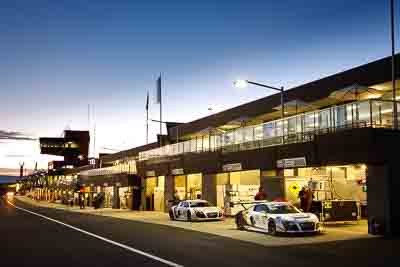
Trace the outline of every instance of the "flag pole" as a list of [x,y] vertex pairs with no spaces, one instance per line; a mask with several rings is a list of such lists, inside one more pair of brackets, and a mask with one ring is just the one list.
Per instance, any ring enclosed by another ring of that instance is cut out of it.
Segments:
[[390,0],[390,12],[391,32],[391,48],[392,78],[392,91],[393,111],[393,128],[396,129],[398,128],[397,104],[396,99],[396,85],[395,54],[395,31],[394,4],[394,0]]
[[146,116],[146,143],[148,144],[149,143],[148,138],[149,127],[148,120],[148,110],[145,112],[147,113]]
[[159,83],[160,89],[159,87],[160,107],[160,143],[162,143],[161,137],[162,135],[162,85],[161,85],[162,83],[161,78],[162,80],[161,72],[160,74],[160,79],[159,77],[160,81]]
[[147,92],[146,108],[146,144],[148,144],[148,139],[149,125],[148,123],[149,119],[148,114],[149,116],[149,111],[148,113],[149,107],[149,92]]

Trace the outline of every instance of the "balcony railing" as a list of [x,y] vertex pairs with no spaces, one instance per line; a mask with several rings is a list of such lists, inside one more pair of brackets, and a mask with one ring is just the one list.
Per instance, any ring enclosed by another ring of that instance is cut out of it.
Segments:
[[[316,134],[322,134],[345,129],[365,127],[380,128],[393,128],[393,101],[383,100],[366,100],[330,107],[325,109],[304,113],[278,120],[267,122],[262,124],[239,128],[219,135],[209,135],[174,144],[169,145],[139,153],[139,160],[147,160],[156,158],[180,155],[186,153],[199,153],[213,151],[231,152],[235,151],[255,149],[263,147],[274,146],[285,144],[307,142],[312,141]],[[400,111],[400,103],[396,102],[397,110]]]

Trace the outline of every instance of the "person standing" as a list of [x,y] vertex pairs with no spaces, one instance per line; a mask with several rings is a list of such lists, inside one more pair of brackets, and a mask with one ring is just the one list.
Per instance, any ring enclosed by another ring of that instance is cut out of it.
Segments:
[[80,209],[84,209],[85,207],[85,200],[83,194],[84,193],[79,193],[78,202],[79,200]]
[[299,192],[298,196],[300,200],[300,206],[301,210],[303,210],[305,212],[307,208],[306,192],[307,190],[306,186],[303,186],[301,190]]
[[309,187],[308,186],[305,196],[305,205],[306,207],[305,212],[311,212],[311,209],[314,196],[313,194],[313,190]]

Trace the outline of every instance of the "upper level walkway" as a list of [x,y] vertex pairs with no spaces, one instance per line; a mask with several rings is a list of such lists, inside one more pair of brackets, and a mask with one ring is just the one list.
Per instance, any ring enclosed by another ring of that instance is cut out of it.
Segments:
[[[393,110],[394,102],[387,100],[370,100],[358,101],[295,115],[281,119],[267,122],[261,124],[242,127],[219,134],[212,134],[211,128],[209,133],[189,140],[138,153],[140,161],[158,158],[180,155],[187,153],[199,153],[213,151],[231,152],[294,143],[302,143],[312,141],[315,135],[339,131],[344,129],[361,128],[393,128]],[[400,111],[400,103],[396,102],[397,110]]]

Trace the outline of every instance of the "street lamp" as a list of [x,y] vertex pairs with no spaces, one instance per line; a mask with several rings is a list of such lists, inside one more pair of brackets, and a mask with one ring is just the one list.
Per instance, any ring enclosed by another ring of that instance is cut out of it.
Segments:
[[240,88],[245,88],[250,84],[266,88],[274,90],[279,91],[281,96],[281,114],[282,120],[284,117],[284,113],[285,115],[284,108],[284,87],[277,88],[277,87],[270,86],[263,84],[247,80],[235,80],[234,83],[235,87]]
[[396,129],[398,128],[397,104],[396,99],[397,101],[396,92],[396,79],[395,58],[395,25],[394,4],[395,6],[394,0],[390,0],[390,14],[391,34],[391,47],[392,79],[392,91],[393,111],[393,128]]

